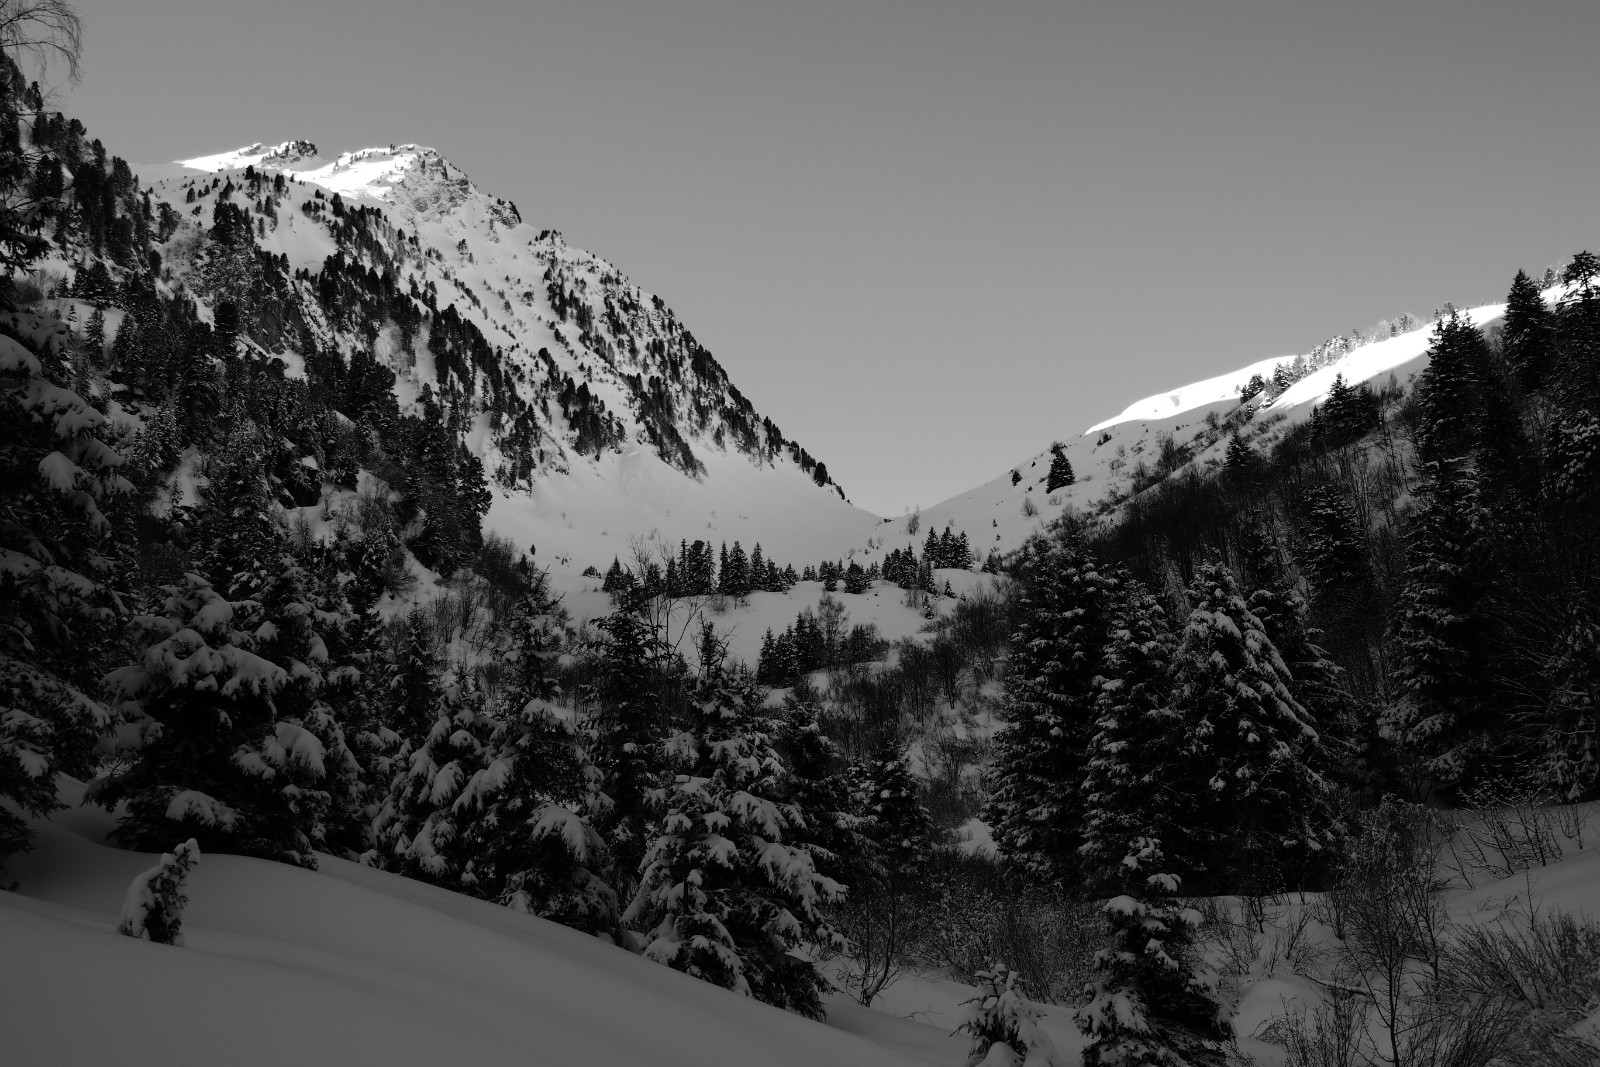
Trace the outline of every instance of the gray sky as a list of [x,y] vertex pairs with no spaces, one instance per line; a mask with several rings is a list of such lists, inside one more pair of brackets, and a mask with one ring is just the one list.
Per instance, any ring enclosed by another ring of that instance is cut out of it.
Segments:
[[1516,268],[1538,269],[1600,242],[1600,2],[1411,2],[815,2],[416,0],[76,0],[86,23],[85,79],[63,101],[111,151],[135,162],[199,155],[259,140],[312,139],[325,154],[397,140],[432,144],[536,227],[555,227],[669,302],[757,407],[825,462],[857,504],[886,515],[942,500],[1147,395],[1409,311],[1501,299]]

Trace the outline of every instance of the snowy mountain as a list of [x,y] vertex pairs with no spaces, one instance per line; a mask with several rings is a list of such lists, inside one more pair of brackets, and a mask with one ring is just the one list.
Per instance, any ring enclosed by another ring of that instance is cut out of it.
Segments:
[[[602,566],[640,537],[763,543],[769,553],[797,561],[841,554],[874,519],[848,504],[822,463],[758,412],[661,298],[634,285],[613,265],[523,221],[515,204],[488,195],[434,149],[409,144],[365,149],[325,159],[310,142],[289,140],[137,169],[154,199],[179,207],[162,242],[169,278],[200,297],[202,318],[226,300],[239,305],[243,330],[299,375],[306,351],[369,354],[393,373],[402,411],[420,411],[425,392],[482,463],[495,497],[487,526],[522,547],[536,545],[543,560]],[[252,247],[287,279],[277,300],[263,300],[208,271],[208,242],[225,203],[237,206]]]
[[[242,307],[242,327],[293,374],[304,374],[305,351],[364,352],[393,373],[401,411],[420,412],[429,399],[488,475],[492,496],[484,527],[539,555],[574,592],[577,571],[628,556],[642,540],[762,543],[768,555],[798,562],[845,557],[869,566],[920,535],[850,505],[821,462],[757,411],[662,300],[629,281],[608,261],[569,246],[559,232],[525,224],[516,205],[487,194],[434,149],[408,144],[358,150],[327,159],[309,141],[293,140],[137,168],[152,197],[180,207],[163,226],[163,255],[170,281],[196,294],[203,319],[226,300]],[[1334,381],[1406,383],[1420,368],[1432,326],[1412,321],[1381,339],[1337,338],[1309,354],[1250,361],[1236,371],[1151,395],[1059,444],[1077,479],[1071,486],[1045,491],[1054,449],[1046,448],[987,482],[922,511],[915,528],[966,532],[979,561],[991,551],[1006,554],[1063,511],[1109,516],[1120,502],[1179,470],[1214,468],[1234,430],[1259,449],[1311,415]],[[238,206],[253,249],[287,279],[274,309],[209,267],[208,240],[223,202]],[[1287,386],[1240,401],[1241,387],[1280,368],[1297,368]],[[1484,326],[1504,313],[1498,303],[1473,309],[1472,321]]]
[[[1120,412],[1059,443],[1076,477],[1074,484],[1046,493],[1046,479],[1054,456],[1051,447],[1036,453],[988,482],[922,510],[918,522],[925,528],[967,530],[979,555],[991,550],[1005,554],[1019,547],[1029,535],[1070,509],[1082,515],[1113,517],[1119,503],[1167,477],[1187,470],[1214,471],[1221,463],[1233,432],[1258,451],[1270,448],[1291,427],[1308,421],[1340,377],[1348,385],[1370,383],[1376,390],[1393,377],[1397,385],[1407,387],[1425,365],[1433,326],[1430,322],[1371,341],[1343,337],[1312,352],[1312,357],[1287,355],[1249,363],[1232,372],[1154,394],[1131,403]],[[1294,378],[1280,391],[1266,390],[1245,400],[1240,395],[1254,377],[1269,382],[1280,366]],[[1504,303],[1477,306],[1466,313],[1474,325],[1486,328],[1504,316]],[[1544,296],[1552,305],[1564,290],[1552,287]]]

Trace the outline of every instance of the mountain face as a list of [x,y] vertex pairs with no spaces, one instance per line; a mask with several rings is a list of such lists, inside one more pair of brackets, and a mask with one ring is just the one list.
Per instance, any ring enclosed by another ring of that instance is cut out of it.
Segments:
[[[1033,533],[1066,512],[1113,522],[1126,502],[1167,479],[1190,472],[1213,474],[1222,467],[1230,442],[1236,439],[1263,456],[1288,433],[1313,419],[1340,380],[1345,386],[1407,387],[1426,365],[1433,323],[1422,324],[1407,316],[1364,337],[1335,337],[1306,353],[1277,357],[1245,365],[1236,371],[1148,396],[1127,406],[1122,412],[1033,455],[989,481],[921,511],[920,525],[968,531],[977,554],[1013,552]],[[1505,315],[1504,303],[1476,307],[1464,313],[1479,329],[1491,327]],[[1051,490],[1050,473],[1057,450],[1070,465],[1074,481]],[[1552,304],[1562,290],[1551,288],[1544,295]]]
[[232,330],[303,379],[308,359],[388,372],[400,411],[439,419],[481,464],[492,498],[487,527],[575,566],[606,562],[640,538],[742,540],[802,561],[841,550],[874,520],[848,504],[822,462],[760,414],[663,300],[633,284],[611,263],[523,222],[517,206],[483,191],[434,149],[409,144],[365,149],[326,159],[307,141],[288,141],[138,169],[152,200],[172,205],[159,232],[164,283],[194,296],[197,316]]

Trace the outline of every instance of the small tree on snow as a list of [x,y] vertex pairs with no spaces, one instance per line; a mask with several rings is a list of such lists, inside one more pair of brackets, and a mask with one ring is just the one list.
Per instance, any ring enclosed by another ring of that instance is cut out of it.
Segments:
[[1179,888],[1179,878],[1166,872],[1160,843],[1151,837],[1133,840],[1123,863],[1125,893],[1106,901],[1105,914],[1112,933],[1112,945],[1096,954],[1097,979],[1090,1002],[1076,1012],[1076,1024],[1089,1041],[1083,1056],[1084,1067],[1218,1067],[1225,1062],[1223,1045],[1232,1035],[1208,981],[1195,973],[1190,945],[1200,916],[1173,899]]
[[1037,1015],[1027,1000],[1014,988],[1018,974],[995,962],[988,969],[978,971],[976,976],[977,994],[963,1003],[963,1018],[958,1027],[972,1036],[972,1044],[967,1063],[969,1067],[1011,1067],[1020,1063],[1024,1067],[1053,1067],[1057,1063],[1053,1041],[1037,1026]]
[[200,849],[192,837],[175,848],[172,853],[163,854],[156,866],[137,876],[130,885],[122,909],[118,931],[124,935],[157,943],[182,946],[181,915],[188,900],[183,892],[188,874],[198,862]]

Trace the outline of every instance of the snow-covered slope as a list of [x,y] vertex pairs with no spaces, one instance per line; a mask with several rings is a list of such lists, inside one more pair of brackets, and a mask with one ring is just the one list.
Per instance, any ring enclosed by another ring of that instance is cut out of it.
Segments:
[[[238,1065],[325,1064],[580,1064],[598,1066],[757,1064],[779,1067],[925,1064],[894,1048],[944,1049],[947,1063],[960,1053],[944,1028],[846,1010],[852,1034],[735,995],[559,925],[393,875],[323,856],[319,872],[237,856],[205,855],[189,881],[182,948],[119,937],[116,918],[129,883],[154,857],[100,845],[111,819],[97,809],[74,808],[42,823],[34,851],[13,861],[6,874],[20,890],[0,893],[0,942],[6,959],[27,965],[0,967],[0,1027],[6,1064]],[[67,782],[63,798],[74,802],[82,787]]]
[[[1071,507],[1081,514],[1094,514],[1109,500],[1127,496],[1141,464],[1151,472],[1158,467],[1165,439],[1188,454],[1185,462],[1206,469],[1221,461],[1228,439],[1208,424],[1208,418],[1221,420],[1240,406],[1239,389],[1256,374],[1270,379],[1273,369],[1294,357],[1279,357],[1245,365],[1236,371],[1159,393],[1129,404],[1120,414],[1060,442],[1077,478],[1075,484],[1048,495],[1043,489],[1053,454],[1048,447],[990,481],[922,511],[918,520],[923,527],[966,529],[977,552],[1014,550],[1033,532]],[[1270,401],[1262,396],[1249,401],[1251,416],[1241,432],[1258,450],[1273,443],[1288,426],[1310,418],[1312,410],[1325,399],[1337,376],[1349,383],[1370,382],[1380,386],[1392,375],[1404,386],[1424,367],[1433,327],[1429,325],[1354,348],[1298,380]],[[1503,303],[1472,308],[1467,314],[1480,329],[1504,315]],[[1560,292],[1552,288],[1545,298],[1554,302]],[[891,532],[889,545],[898,544]]]
[[[615,266],[523,221],[515,205],[484,193],[434,149],[408,144],[366,149],[326,159],[308,142],[291,140],[137,169],[155,198],[179,209],[179,226],[165,241],[164,260],[201,299],[204,317],[224,293],[207,291],[205,234],[223,197],[244,209],[258,249],[283,261],[295,277],[296,313],[316,346],[346,354],[366,347],[398,375],[396,394],[412,411],[425,388],[435,395],[450,389],[467,446],[481,458],[497,498],[486,525],[560,567],[603,566],[637,539],[739,541],[798,565],[844,554],[876,520],[848,503],[809,453],[759,414],[662,300],[630,283]],[[408,301],[425,316],[451,308],[492,350],[464,383],[440,371],[425,328],[409,337],[392,320],[378,323],[375,338],[319,303],[313,278],[331,263],[359,274],[369,269],[390,303]],[[279,348],[292,373],[300,367],[287,329]],[[269,176],[262,185],[249,182],[249,172]]]

